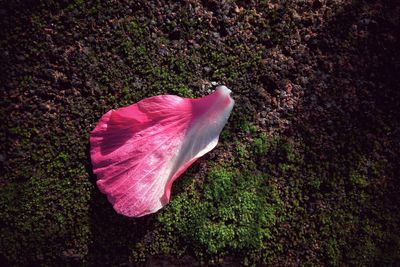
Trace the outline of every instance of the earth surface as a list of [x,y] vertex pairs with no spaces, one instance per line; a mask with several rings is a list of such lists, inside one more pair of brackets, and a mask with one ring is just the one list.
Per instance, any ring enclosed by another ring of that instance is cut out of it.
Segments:
[[[343,266],[397,265],[400,261],[400,182],[399,178],[400,140],[400,16],[400,6],[397,1],[373,0],[230,1],[194,0],[183,1],[55,0],[13,0],[0,3],[0,261],[2,266],[41,265],[61,265],[196,266],[200,265]],[[200,159],[174,184],[170,203],[158,213],[136,219],[119,216],[96,186],[89,155],[89,135],[102,115],[109,110],[128,105],[154,95],[171,94],[187,97],[200,97],[212,92],[219,83],[232,89],[236,104],[216,149]]]

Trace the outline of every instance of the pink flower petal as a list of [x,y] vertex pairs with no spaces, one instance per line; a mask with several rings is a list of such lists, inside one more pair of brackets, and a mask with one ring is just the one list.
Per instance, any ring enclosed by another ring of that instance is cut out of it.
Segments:
[[172,183],[195,161],[217,145],[220,132],[226,123],[233,107],[234,102],[230,95],[230,90],[224,86],[219,86],[215,92],[202,98],[192,99],[169,95],[150,97],[132,105],[115,110],[111,110],[103,115],[90,137],[93,170],[98,179],[97,184],[100,190],[107,195],[108,199],[118,213],[131,217],[137,217],[156,212],[169,202]]

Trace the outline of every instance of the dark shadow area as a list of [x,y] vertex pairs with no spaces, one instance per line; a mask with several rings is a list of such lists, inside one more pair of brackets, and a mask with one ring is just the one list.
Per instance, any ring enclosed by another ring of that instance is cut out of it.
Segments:
[[[129,259],[121,257],[121,255],[128,255],[133,247],[135,247],[135,241],[141,239],[146,234],[148,229],[153,223],[153,219],[152,215],[139,218],[130,218],[117,214],[107,199],[106,195],[102,194],[97,187],[96,182],[96,177],[92,171],[92,165],[90,164],[85,168],[90,175],[90,180],[94,188],[91,192],[90,209],[90,215],[91,241],[87,258],[90,263],[101,266],[110,265],[117,265],[129,262]],[[87,155],[90,163],[90,143],[87,146]]]
[[[334,255],[325,255],[326,259],[370,265],[389,264],[396,264],[400,258],[399,252],[400,198],[399,162],[400,156],[400,56],[399,49],[400,45],[399,4],[394,1],[355,1],[337,14],[312,38],[307,41],[311,61],[314,57],[324,59],[318,61],[318,69],[304,86],[305,94],[294,118],[292,128],[287,131],[287,136],[299,136],[303,141],[306,148],[304,155],[306,164],[321,164],[303,170],[305,183],[311,182],[312,176],[323,178],[318,191],[310,186],[305,192],[310,197],[306,210],[310,217],[325,218],[319,225],[315,226],[321,234],[320,238],[326,236],[334,245],[332,250]],[[294,245],[288,245],[287,252],[299,256],[312,250],[312,246],[299,249]],[[299,226],[298,232],[309,232],[303,226]],[[291,244],[291,237],[287,237],[287,244]]]

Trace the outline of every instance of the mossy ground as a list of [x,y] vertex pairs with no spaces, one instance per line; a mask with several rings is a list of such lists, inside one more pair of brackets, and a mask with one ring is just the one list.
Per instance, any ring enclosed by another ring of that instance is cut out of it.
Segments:
[[[144,1],[39,1],[11,1],[0,6],[1,86],[0,166],[1,180],[0,215],[1,219],[0,246],[1,261],[8,265],[52,265],[63,264],[114,265],[139,264],[200,265],[332,265],[396,265],[400,260],[400,189],[398,164],[400,147],[399,85],[399,6],[391,1],[193,1],[177,3]],[[203,96],[213,89],[213,82],[228,85],[233,91],[236,105],[216,149],[196,162],[174,185],[171,202],[158,213],[138,219],[128,219],[117,214],[96,187],[89,156],[89,134],[102,114],[111,109],[131,104],[151,95],[172,94],[188,97]]]

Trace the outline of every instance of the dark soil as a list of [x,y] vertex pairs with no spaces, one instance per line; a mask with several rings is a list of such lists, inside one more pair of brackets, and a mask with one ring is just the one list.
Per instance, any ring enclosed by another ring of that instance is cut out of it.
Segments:
[[[397,265],[400,261],[400,164],[400,4],[396,1],[343,1],[339,0],[265,1],[186,1],[15,0],[0,2],[0,191],[0,258],[4,265],[55,265],[59,264],[177,266],[200,265],[267,265],[280,266],[315,265]],[[232,89],[236,104],[217,148],[194,164],[174,186],[171,204],[156,214],[137,219],[129,219],[117,214],[96,187],[89,156],[89,134],[103,113],[111,109],[131,104],[152,95],[173,94],[188,97],[201,97],[212,91],[217,84],[223,84]],[[225,192],[226,199],[214,192]]]

